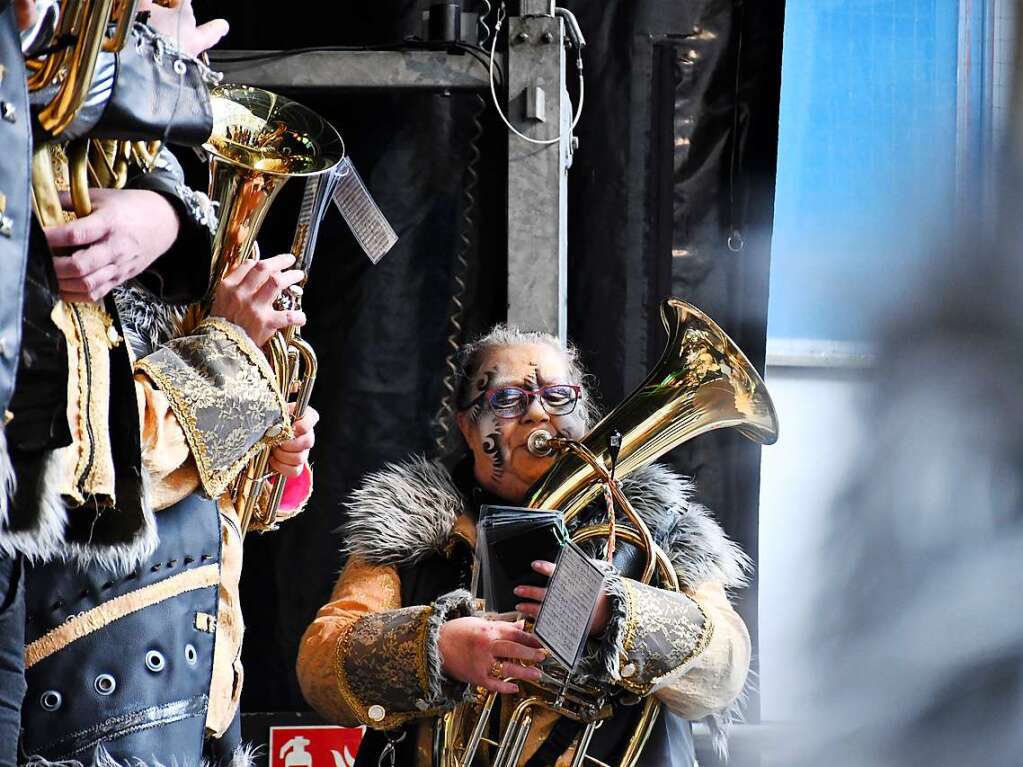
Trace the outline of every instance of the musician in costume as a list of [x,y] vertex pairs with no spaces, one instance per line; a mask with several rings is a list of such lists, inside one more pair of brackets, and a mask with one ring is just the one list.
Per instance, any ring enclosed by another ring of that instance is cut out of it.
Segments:
[[[461,351],[457,422],[469,454],[451,466],[417,457],[370,475],[349,501],[344,547],[349,559],[329,598],[303,636],[296,668],[306,700],[329,721],[369,726],[356,763],[369,765],[392,753],[399,765],[424,765],[432,762],[433,727],[440,716],[479,686],[501,694],[503,713],[523,690],[516,680],[537,680],[543,652],[522,625],[489,618],[480,612],[469,592],[477,512],[482,503],[519,504],[528,488],[549,469],[554,459],[536,457],[527,447],[528,437],[540,428],[576,439],[587,430],[592,408],[574,351],[564,351],[552,336],[500,328]],[[675,566],[683,591],[674,592],[636,582],[636,549],[619,540],[582,665],[587,677],[613,683],[635,696],[654,695],[667,706],[641,756],[641,765],[690,765],[695,763],[690,721],[710,717],[720,743],[749,673],[750,642],[747,630],[729,602],[726,589],[742,586],[748,561],[694,497],[692,482],[656,464],[632,473],[619,484]],[[545,710],[538,717],[522,755],[521,764],[568,764],[580,726]],[[616,704],[615,715],[596,731],[588,753],[610,764],[620,755],[641,707]],[[534,615],[543,590],[519,588],[520,613]],[[606,506],[596,503],[573,524],[592,524],[607,516]],[[536,562],[535,569],[549,576],[554,565]]]
[[[115,759],[142,755],[197,763],[205,734],[222,735],[234,719],[241,680],[239,657],[242,625],[236,600],[241,541],[230,537],[229,503],[217,502],[237,468],[262,442],[282,442],[271,457],[272,468],[302,475],[290,502],[300,504],[311,485],[305,463],[316,414],[296,424],[292,440],[281,394],[258,347],[273,330],[303,321],[295,312],[274,312],[270,306],[282,288],[302,277],[282,272],[293,258],[271,259],[222,284],[210,318],[156,348],[129,350],[124,336],[137,340],[139,312],[110,296],[103,302],[110,321],[101,333],[85,332],[59,311],[58,292],[67,303],[102,299],[112,285],[146,268],[138,280],[153,291],[141,307],[150,311],[155,300],[197,299],[205,292],[209,270],[209,202],[186,187],[173,157],[164,151],[152,171],[132,180],[132,189],[93,193],[94,214],[45,232],[52,247],[81,246],[77,254],[53,260],[33,220],[24,308],[24,340],[7,433],[19,484],[1,521],[0,544],[9,555],[3,617],[8,645],[3,652],[3,764],[13,763],[24,682],[19,659],[24,650],[29,692],[22,712],[21,758],[96,760],[103,749]],[[153,28],[135,24],[125,50],[112,59],[112,71],[100,62],[93,93],[62,140],[89,130],[89,135],[203,142],[213,125],[205,86],[214,79],[208,69]],[[21,258],[29,228],[26,165],[8,176],[27,191],[19,212]],[[25,622],[19,553],[37,562],[56,556],[61,559],[30,567],[26,580],[27,650],[22,639]],[[182,42],[201,39],[186,3],[191,29],[178,16],[168,31],[183,31]],[[110,647],[128,650],[139,640],[157,643],[137,654],[111,654]],[[42,15],[23,23],[30,38],[47,39],[34,27],[47,21]],[[96,374],[97,355],[109,355],[109,375]],[[30,2],[3,11],[32,11]],[[17,34],[5,14],[3,31]],[[82,678],[96,664],[106,665],[87,679]],[[95,311],[83,302],[76,312]],[[137,236],[140,222],[150,236]]]
[[312,486],[307,460],[317,413],[310,411],[288,431],[285,405],[260,346],[279,328],[297,321],[289,312],[275,310],[272,304],[281,288],[301,277],[293,271],[280,271],[294,261],[288,254],[241,266],[219,284],[209,317],[192,329],[162,342],[161,333],[174,333],[174,313],[159,314],[135,286],[118,294],[121,315],[135,359],[135,395],[141,429],[142,463],[157,542],[156,550],[125,572],[98,564],[70,567],[59,561],[29,567],[26,576],[28,693],[23,711],[22,756],[93,763],[102,758],[167,763],[248,763],[235,723],[242,679],[240,659],[243,625],[238,595],[241,560],[241,535],[228,484],[269,435],[280,444],[271,456],[271,467],[291,477],[283,508],[295,512],[307,499]]
[[[22,583],[23,557],[108,555],[138,538],[144,516],[133,502],[141,496],[138,474],[128,464],[121,476],[127,484],[121,498],[128,511],[124,525],[110,525],[113,516],[67,519],[62,499],[44,491],[43,471],[47,456],[71,442],[67,411],[68,356],[64,336],[51,319],[61,285],[42,231],[31,212],[30,185],[32,143],[84,135],[129,135],[142,139],[170,138],[185,143],[201,143],[213,124],[206,89],[210,71],[191,56],[183,54],[147,26],[135,24],[123,51],[101,55],[85,103],[70,127],[58,137],[44,135],[32,118],[50,92],[35,92],[30,103],[23,55],[47,47],[54,27],[56,4],[29,0],[0,0],[0,171],[0,264],[6,277],[0,284],[0,481],[0,747],[0,765],[14,764],[24,686],[23,667],[24,606]],[[199,207],[170,163],[138,178],[134,190],[111,197],[108,211],[125,210],[125,199],[148,201],[151,210],[164,207],[183,247],[189,245],[189,231],[204,237],[204,228],[192,215]],[[93,269],[69,276],[73,279],[117,270],[122,280],[157,260],[152,272],[157,283],[173,293],[178,268],[189,263],[190,247],[172,254],[146,240],[140,252],[127,253],[119,243],[106,241],[106,253],[89,253]],[[63,244],[88,244],[91,240],[84,238]],[[135,215],[145,215],[134,203]]]

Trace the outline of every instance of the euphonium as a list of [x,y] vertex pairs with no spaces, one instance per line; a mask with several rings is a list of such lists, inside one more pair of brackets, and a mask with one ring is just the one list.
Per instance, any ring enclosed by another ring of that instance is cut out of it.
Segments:
[[[209,196],[217,208],[219,220],[214,239],[209,301],[223,276],[252,255],[252,246],[268,209],[283,185],[292,177],[306,177],[307,183],[292,250],[296,258],[295,268],[308,271],[317,225],[336,179],[334,171],[345,155],[342,139],[334,128],[310,109],[270,92],[245,86],[231,86],[214,89],[211,94],[214,119],[213,134],[205,146],[210,158]],[[274,528],[284,483],[279,476],[267,471],[270,448],[265,446],[243,469],[231,490],[243,531]],[[292,419],[297,420],[306,409],[316,374],[316,355],[293,326],[275,334],[266,348],[283,395],[295,404]],[[296,290],[281,296],[282,308],[301,308],[301,292]]]
[[[637,547],[646,560],[640,580],[648,584],[657,574],[661,588],[679,589],[675,569],[615,482],[693,437],[714,429],[734,427],[753,441],[769,445],[777,439],[777,416],[763,380],[735,343],[705,313],[678,299],[667,299],[660,310],[669,337],[665,352],[640,386],[578,442],[539,431],[530,436],[529,449],[537,455],[560,454],[553,466],[526,494],[527,507],[560,509],[569,524],[606,486],[627,523],[615,525],[613,514],[609,522],[577,529],[571,538],[577,543],[602,538],[625,541]],[[510,714],[498,740],[488,739],[489,719],[498,696],[491,693],[476,701],[462,704],[441,718],[435,736],[435,764],[445,767],[469,767],[482,743],[497,748],[491,767],[517,767],[537,709],[547,709],[584,724],[575,746],[572,767],[582,766],[595,728],[613,713],[613,702],[636,702],[612,686],[577,684],[558,671],[548,669],[539,684],[518,681],[527,691]],[[660,703],[651,696],[643,700],[641,715],[620,761],[620,767],[635,765],[659,715]]]

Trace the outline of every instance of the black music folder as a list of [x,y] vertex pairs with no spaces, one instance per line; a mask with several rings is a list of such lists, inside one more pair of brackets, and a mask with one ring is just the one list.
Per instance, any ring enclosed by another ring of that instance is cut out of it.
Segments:
[[485,505],[480,508],[476,550],[479,567],[477,594],[483,597],[488,610],[499,613],[514,611],[516,603],[523,601],[512,593],[515,587],[521,585],[545,586],[548,578],[532,570],[531,563],[537,560],[556,562],[564,544],[568,539],[561,513],[555,510],[542,510],[505,506]]

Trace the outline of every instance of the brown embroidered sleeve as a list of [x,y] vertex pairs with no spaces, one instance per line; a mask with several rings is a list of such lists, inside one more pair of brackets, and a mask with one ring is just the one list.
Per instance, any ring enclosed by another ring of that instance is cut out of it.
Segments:
[[395,567],[369,564],[353,558],[346,566],[327,605],[323,606],[301,642],[297,667],[298,677],[307,701],[324,717],[342,724],[363,724],[380,729],[391,729],[412,718],[434,714],[459,702],[467,687],[449,683],[443,678],[437,642],[440,625],[447,620],[473,613],[473,600],[467,592],[453,592],[428,605],[400,608],[400,583]]
[[276,444],[291,437],[285,404],[267,360],[237,326],[220,318],[206,318],[190,334],[172,340],[153,353],[137,361],[136,370],[147,375],[166,396],[183,430],[196,463],[203,489],[211,497],[219,496],[254,452],[265,443]]

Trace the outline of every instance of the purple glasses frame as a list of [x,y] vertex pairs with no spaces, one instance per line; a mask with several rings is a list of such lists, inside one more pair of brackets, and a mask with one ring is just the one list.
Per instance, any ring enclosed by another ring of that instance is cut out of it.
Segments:
[[[476,398],[475,402],[485,399],[493,411],[498,417],[508,419],[520,417],[527,412],[532,399],[538,398],[544,411],[550,415],[562,416],[570,414],[574,411],[579,401],[582,389],[581,385],[567,384],[553,384],[536,390],[528,390],[515,386],[503,386],[490,388],[483,392]],[[504,415],[501,411],[508,408],[499,408],[495,406],[493,398],[498,392],[513,390],[522,394],[525,405],[517,413]],[[571,400],[570,407],[562,412],[551,412],[543,395],[550,389],[563,389],[565,388],[571,389],[575,397]]]

